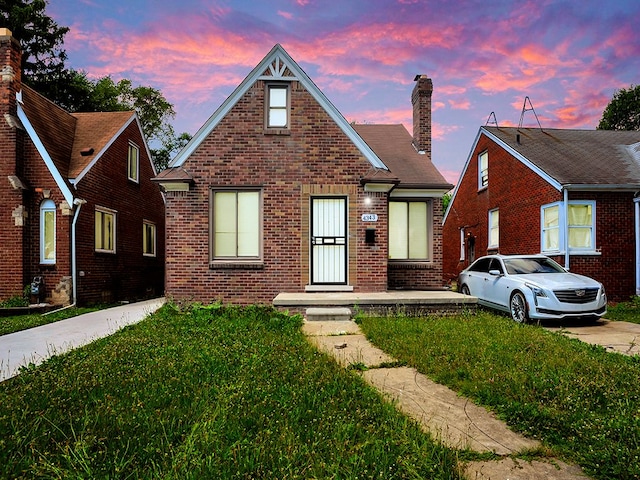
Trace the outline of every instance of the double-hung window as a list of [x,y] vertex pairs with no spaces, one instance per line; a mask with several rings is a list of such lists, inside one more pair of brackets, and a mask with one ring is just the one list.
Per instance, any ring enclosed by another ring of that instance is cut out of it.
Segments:
[[488,221],[488,249],[494,249],[499,247],[499,209],[489,210]]
[[43,201],[40,207],[40,264],[56,264],[56,206],[53,200],[48,199]]
[[402,260],[425,261],[430,259],[430,233],[429,228],[431,212],[430,202],[420,201],[395,201],[389,201],[389,260]]
[[262,250],[261,241],[261,191],[257,189],[223,189],[211,191],[211,206],[210,210],[211,238],[210,256],[212,261],[248,261],[260,259]]
[[489,178],[488,177],[488,152],[484,151],[478,155],[478,190],[484,189],[488,187]]
[[546,252],[559,252],[561,249],[561,241],[562,237],[561,226],[561,204],[556,203],[541,207],[541,240],[542,246],[541,251]]
[[288,129],[290,116],[290,101],[289,84],[277,83],[275,84],[267,84],[266,89],[266,129]]
[[134,182],[139,182],[139,150],[138,146],[131,142],[130,142],[128,146],[127,172],[128,179]]
[[112,210],[97,207],[95,211],[95,249],[97,252],[116,253],[116,231],[116,212]]
[[156,257],[156,226],[153,222],[143,221],[143,255],[145,256]]
[[560,202],[541,206],[541,252],[554,253],[564,251],[565,245],[571,252],[591,252],[596,250],[595,243],[595,201],[570,201],[565,212],[564,203]]
[[592,202],[570,202],[568,208],[568,245],[570,249],[575,250],[591,251],[595,250],[595,204]]

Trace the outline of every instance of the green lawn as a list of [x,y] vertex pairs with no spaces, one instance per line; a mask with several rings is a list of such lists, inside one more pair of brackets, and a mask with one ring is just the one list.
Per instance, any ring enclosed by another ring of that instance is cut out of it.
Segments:
[[583,343],[532,325],[519,325],[509,319],[486,312],[473,315],[433,318],[361,318],[361,327],[371,341],[396,358],[414,367],[431,378],[490,408],[515,429],[530,437],[540,439],[556,455],[579,464],[590,475],[599,479],[640,479],[640,358],[605,352],[604,348]]
[[0,316],[0,335],[4,335],[31,328],[43,325],[97,310],[109,307],[103,306],[95,306],[93,307],[73,307],[69,308],[45,315],[39,314],[30,314],[10,316]]
[[124,328],[112,336],[23,371],[20,375],[0,384],[0,478],[133,478],[198,479],[207,478],[296,479],[324,478],[343,479],[369,478],[456,479],[458,453],[435,443],[414,422],[406,418],[361,379],[358,373],[338,367],[334,360],[312,348],[300,330],[301,320],[267,308],[193,307],[184,313],[169,305],[138,324]]
[[606,319],[610,320],[623,321],[634,323],[640,323],[640,297],[636,296],[626,302],[622,302],[612,306],[609,306],[607,312]]

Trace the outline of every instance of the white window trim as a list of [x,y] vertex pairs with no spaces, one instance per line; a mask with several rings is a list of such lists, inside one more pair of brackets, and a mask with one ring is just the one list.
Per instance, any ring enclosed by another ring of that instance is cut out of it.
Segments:
[[[554,202],[549,204],[543,205],[540,208],[540,240],[541,252],[547,254],[559,254],[563,252],[564,248],[564,213],[563,202]],[[558,228],[559,234],[558,243],[559,247],[556,249],[547,248],[545,241],[544,214],[546,209],[552,208],[557,206],[558,210],[559,225]]]
[[[291,113],[291,87],[289,83],[267,83],[265,86],[265,115],[264,124],[267,131],[277,132],[280,131],[287,131],[290,129]],[[286,123],[284,126],[274,125],[270,125],[270,113],[272,109],[271,104],[271,93],[272,89],[278,89],[285,90],[286,96],[286,106],[278,108],[286,111]]]
[[[393,200],[389,200],[389,203],[396,202],[401,203],[405,203],[408,205],[412,203],[426,203],[426,212],[427,216],[425,226],[426,224],[426,230],[425,232],[427,244],[427,257],[425,258],[410,257],[404,258],[389,258],[389,262],[396,263],[410,263],[431,262],[433,258],[433,201],[426,199],[419,199],[409,198],[411,199],[394,198]],[[406,225],[410,228],[409,224]]]
[[[499,209],[498,208],[489,210],[488,215],[488,228],[487,235],[488,233],[487,242],[487,249],[495,249],[499,247],[500,228]],[[492,217],[496,212],[498,216],[498,222],[495,226],[498,233],[497,238],[497,242],[494,244],[490,243],[492,235],[491,234],[493,227],[492,221]]]
[[[157,227],[155,223],[147,220],[143,220],[143,256],[148,257],[156,257],[157,253]],[[147,226],[152,227],[153,235],[153,252],[145,252],[146,244],[146,238]]]
[[[133,142],[129,141],[127,152],[127,174],[128,180],[133,181],[131,182],[139,183],[140,171],[140,148]],[[135,178],[130,175],[131,171],[131,153],[132,147],[136,152],[136,157],[135,161],[136,163],[135,167],[135,171],[136,177]]]
[[[590,205],[592,214],[591,235],[591,242],[592,248],[576,248],[568,246],[568,232],[570,227],[567,223],[566,214],[567,209],[564,209],[564,201],[555,202],[541,206],[540,213],[540,240],[541,252],[547,254],[564,254],[567,248],[570,254],[585,254],[589,255],[596,254],[600,254],[596,245],[596,201],[592,200],[570,200],[568,205]],[[547,249],[544,240],[544,209],[556,206],[559,208],[559,244],[560,248],[556,250]]]
[[100,212],[104,214],[108,214],[113,216],[113,249],[95,248],[95,237],[94,240],[94,247],[96,252],[116,254],[117,228],[117,211],[103,207],[96,206],[94,214],[94,238],[96,234],[95,229],[95,212]]
[[[219,188],[210,188],[209,213],[209,260],[210,266],[221,265],[229,265],[233,264],[240,265],[262,265],[263,259],[264,237],[263,208],[264,194],[262,188],[256,187]],[[259,224],[258,245],[258,256],[215,256],[215,225],[214,210],[215,194],[218,192],[257,192],[259,196],[258,203]]]
[[[40,263],[42,264],[51,265],[56,264],[57,230],[56,207],[54,200],[46,199],[41,203],[40,210]],[[45,258],[45,212],[52,212],[54,213],[53,228],[53,245],[54,259],[49,259]]]
[[[488,188],[488,182],[489,184],[488,175],[489,168],[488,161],[488,151],[484,150],[483,152],[479,153],[477,158],[478,174],[478,190],[483,190]],[[483,157],[486,157],[486,167],[483,171],[482,166],[482,161]],[[486,172],[486,181],[483,181],[483,172]]]

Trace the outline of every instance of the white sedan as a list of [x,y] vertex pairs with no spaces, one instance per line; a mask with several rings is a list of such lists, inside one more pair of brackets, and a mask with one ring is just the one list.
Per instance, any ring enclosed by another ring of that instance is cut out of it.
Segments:
[[459,292],[477,297],[479,304],[509,313],[515,321],[523,323],[529,320],[575,318],[586,318],[597,319],[606,314],[607,298],[602,284],[586,276],[570,273],[557,263],[544,255],[489,255],[478,259],[459,274],[458,281]]

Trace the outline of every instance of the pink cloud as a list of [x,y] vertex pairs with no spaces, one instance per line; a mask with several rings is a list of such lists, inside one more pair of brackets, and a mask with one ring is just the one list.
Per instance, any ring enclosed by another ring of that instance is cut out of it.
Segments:
[[461,110],[469,110],[471,107],[471,102],[467,99],[449,99],[448,102],[451,107],[451,108]]
[[454,85],[448,84],[450,85],[437,86],[437,93],[443,95],[457,95],[465,93],[467,90],[467,88],[462,86]]
[[279,11],[278,10],[277,14],[282,17],[288,20],[290,20],[294,18],[294,16],[291,12]]
[[438,122],[432,122],[432,140],[443,140],[460,130],[460,126],[456,125],[444,125]]

